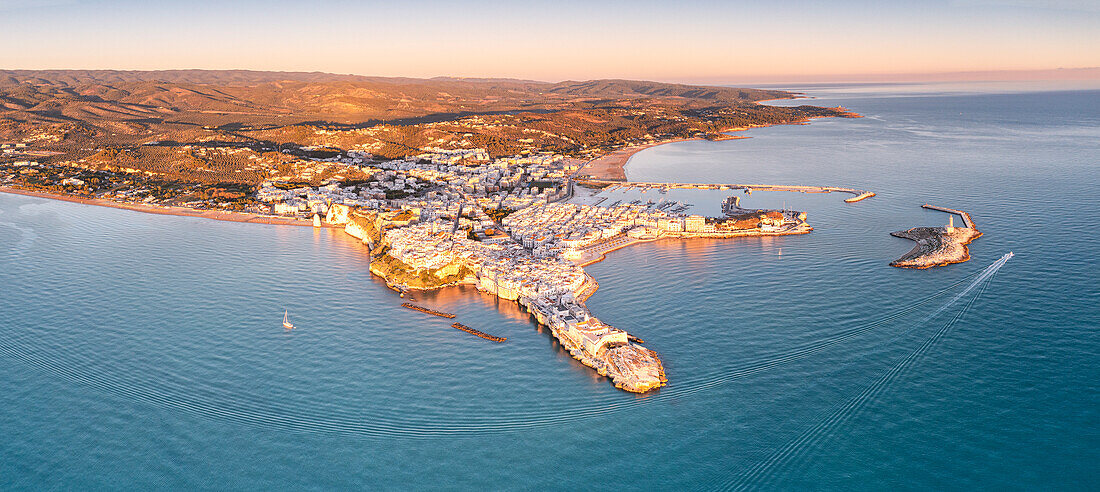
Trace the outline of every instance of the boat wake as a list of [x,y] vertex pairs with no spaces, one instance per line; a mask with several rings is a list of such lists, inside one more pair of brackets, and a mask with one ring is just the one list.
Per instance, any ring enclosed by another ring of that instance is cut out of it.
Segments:
[[968,294],[985,280],[991,277],[1013,254],[1009,253],[986,268],[968,276],[936,292],[873,321],[868,322],[795,348],[747,362],[732,368],[727,368],[718,373],[713,373],[685,382],[681,395],[698,392],[716,385],[766,370],[776,366],[802,359],[838,344],[880,328],[909,314],[948,294],[958,286],[970,282],[963,290],[917,323],[883,343],[888,343],[909,333],[914,329],[935,318]]
[[928,350],[949,333],[958,322],[982,295],[995,275],[1014,254],[1010,252],[982,271],[965,289],[923,320],[917,326],[924,324],[973,291],[977,291],[955,315],[948,320],[916,349],[904,357],[872,383],[855,396],[836,407],[825,417],[767,458],[732,480],[716,488],[727,490],[743,490],[747,488],[775,488],[774,481],[812,455],[841,426],[856,416],[879,395],[889,389],[898,378],[915,365],[927,354]]

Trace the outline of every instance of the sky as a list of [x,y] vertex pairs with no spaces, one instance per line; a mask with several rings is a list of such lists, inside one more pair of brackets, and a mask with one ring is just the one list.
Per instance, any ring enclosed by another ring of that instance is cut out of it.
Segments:
[[544,1],[452,1],[398,0],[388,1],[190,1],[0,0],[0,69],[237,69],[326,72],[386,76],[508,77],[549,81],[618,78],[689,82],[883,80],[928,77],[995,78],[1080,76],[1079,68],[1100,67],[1100,0],[914,0],[906,2],[849,0],[823,1]]

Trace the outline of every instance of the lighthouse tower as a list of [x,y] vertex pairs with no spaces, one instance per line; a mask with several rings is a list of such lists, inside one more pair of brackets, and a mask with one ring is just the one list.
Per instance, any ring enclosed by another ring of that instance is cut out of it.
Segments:
[[950,233],[952,233],[954,229],[953,224],[953,215],[949,215],[949,223],[945,228],[945,232]]

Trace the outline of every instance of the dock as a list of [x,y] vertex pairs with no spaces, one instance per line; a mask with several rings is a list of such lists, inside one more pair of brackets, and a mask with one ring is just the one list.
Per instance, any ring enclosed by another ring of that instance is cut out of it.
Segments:
[[962,218],[966,227],[972,229],[976,229],[975,225],[969,213],[954,209],[943,207],[935,206],[928,204],[923,204],[922,208],[930,209],[958,215]]
[[508,339],[504,337],[498,337],[490,335],[457,322],[456,322],[451,325],[453,328],[461,330],[472,334],[482,338],[496,342],[501,343]]
[[826,186],[792,185],[744,184],[699,183],[672,183],[650,182],[636,182],[593,179],[579,179],[578,182],[602,186],[614,185],[621,188],[639,188],[643,190],[654,189],[666,191],[670,189],[732,190],[737,189],[743,190],[747,193],[754,191],[782,191],[808,193],[829,193],[833,192],[848,193],[855,196],[844,201],[851,203],[856,202],[875,196],[875,193],[869,191],[850,188]]
[[447,318],[455,318],[455,314],[438,311],[433,309],[421,306],[407,302],[402,303],[402,307],[418,311],[436,316]]

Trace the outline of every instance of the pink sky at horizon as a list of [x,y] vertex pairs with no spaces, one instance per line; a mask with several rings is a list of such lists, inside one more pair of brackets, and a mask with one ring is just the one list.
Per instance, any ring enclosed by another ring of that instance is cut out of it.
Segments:
[[0,33],[0,69],[236,69],[346,73],[381,76],[434,77],[505,77],[551,81],[614,78],[706,83],[750,82],[1100,79],[1100,54],[1100,7],[1083,0],[931,0],[920,3],[852,0],[825,3],[787,0],[766,3],[698,0],[679,3],[610,1],[508,2],[498,0],[374,2],[328,1],[308,3],[282,0],[225,2],[193,1],[0,0],[4,27]]

